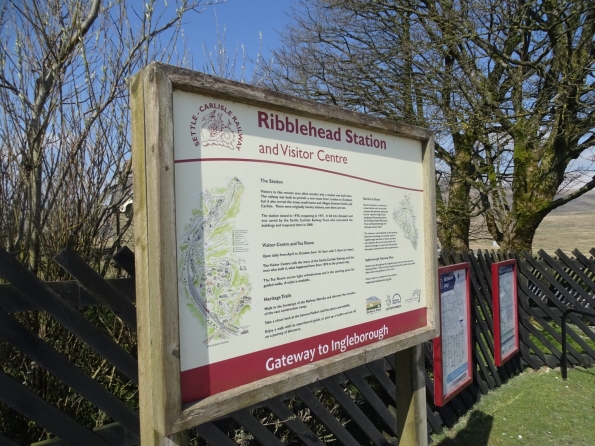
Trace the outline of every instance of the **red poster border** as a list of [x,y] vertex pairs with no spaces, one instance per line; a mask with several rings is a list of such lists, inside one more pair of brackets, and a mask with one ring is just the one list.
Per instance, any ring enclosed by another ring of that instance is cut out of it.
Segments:
[[[519,351],[519,332],[518,309],[518,285],[517,287],[518,265],[515,259],[503,261],[492,263],[491,267],[492,279],[493,322],[494,344],[494,358],[496,366],[501,366]],[[500,318],[500,305],[499,282],[499,268],[509,265],[514,265],[513,274],[513,279],[515,284],[513,298],[515,329],[515,349],[511,351],[508,355],[502,357],[501,345]]]
[[444,384],[443,379],[443,366],[442,337],[443,329],[442,325],[441,308],[442,303],[440,289],[438,291],[439,295],[438,304],[438,315],[440,322],[440,336],[433,340],[433,359],[434,381],[434,404],[439,407],[443,406],[466,387],[473,381],[473,372],[471,326],[472,322],[471,318],[470,279],[470,273],[471,271],[469,262],[456,264],[438,268],[438,281],[440,284],[440,276],[447,273],[464,269],[466,272],[466,296],[468,328],[467,336],[468,350],[468,378],[460,383],[460,385],[446,395],[443,395]]

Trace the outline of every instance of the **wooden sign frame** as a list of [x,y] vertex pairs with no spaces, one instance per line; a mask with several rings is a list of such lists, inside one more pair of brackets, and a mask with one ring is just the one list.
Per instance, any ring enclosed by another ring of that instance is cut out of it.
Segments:
[[[414,347],[438,335],[436,226],[435,215],[435,189],[434,134],[428,130],[333,107],[159,63],[151,63],[131,79],[132,140],[133,150],[134,218],[138,327],[141,435],[144,439],[171,436],[179,432],[300,387],[400,351]],[[180,392],[180,349],[177,289],[178,284],[176,259],[177,251],[175,225],[173,97],[174,91],[194,93],[298,115],[385,133],[421,142],[422,156],[424,214],[432,217],[419,225],[424,235],[424,265],[427,323],[424,327],[361,347],[248,384],[210,396],[186,407],[182,406]],[[163,444],[156,441],[143,440],[143,444]]]
[[436,406],[441,407],[449,401],[473,381],[472,340],[471,331],[472,321],[471,317],[470,263],[466,262],[438,268],[438,280],[440,284],[441,276],[449,273],[464,270],[466,274],[465,280],[466,295],[464,299],[466,306],[461,313],[466,315],[467,319],[467,378],[458,383],[456,387],[446,394],[443,391],[445,387],[444,365],[445,361],[448,361],[443,350],[442,341],[444,330],[441,309],[443,304],[442,297],[439,286],[439,305],[440,331],[441,335],[433,340],[433,359],[434,381],[434,402]]
[[[493,322],[494,342],[494,357],[496,366],[501,366],[515,354],[519,351],[519,332],[518,309],[518,288],[517,284],[518,266],[516,259],[514,259],[492,263],[491,267],[492,277]],[[514,265],[512,277],[513,287],[512,305],[513,311],[514,334],[513,336],[514,348],[506,354],[502,355],[501,311],[500,292],[500,268]]]

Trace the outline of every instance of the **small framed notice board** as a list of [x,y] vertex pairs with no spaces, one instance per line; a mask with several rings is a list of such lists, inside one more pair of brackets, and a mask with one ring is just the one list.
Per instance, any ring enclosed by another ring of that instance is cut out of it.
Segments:
[[442,406],[463,389],[472,382],[473,377],[471,345],[471,323],[470,284],[470,263],[461,263],[444,267],[438,269],[440,319],[440,337],[433,339],[434,387],[434,401],[437,406]]
[[372,117],[154,62],[134,77],[131,84],[137,301],[139,318],[139,360],[141,401],[151,401],[149,416],[156,420],[154,429],[168,435],[432,339],[437,335],[437,278],[433,132],[428,130]]
[[515,259],[499,262],[492,263],[492,287],[494,338],[494,357],[496,366],[500,366],[514,355],[519,349],[518,301],[517,290],[517,263]]

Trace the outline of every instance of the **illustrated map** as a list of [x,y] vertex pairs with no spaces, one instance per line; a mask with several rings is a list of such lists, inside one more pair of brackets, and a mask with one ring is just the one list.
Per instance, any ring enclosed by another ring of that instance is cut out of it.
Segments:
[[195,318],[200,320],[207,327],[207,337],[204,343],[209,344],[248,333],[248,326],[242,323],[251,307],[251,286],[245,260],[234,251],[234,218],[239,212],[244,187],[238,178],[232,178],[226,187],[205,190],[201,195],[198,208],[193,209],[191,221],[184,227],[184,233],[179,243],[179,281],[188,302],[186,306]]
[[416,216],[408,194],[404,198],[394,210],[393,215],[394,220],[403,233],[405,238],[411,242],[414,249],[417,249],[418,239],[418,231],[416,221]]

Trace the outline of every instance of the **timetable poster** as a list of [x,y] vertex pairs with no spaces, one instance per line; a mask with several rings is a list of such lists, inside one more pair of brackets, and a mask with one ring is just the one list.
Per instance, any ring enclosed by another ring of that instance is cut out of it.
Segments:
[[469,262],[445,267],[439,269],[439,282],[441,334],[439,338],[434,339],[434,367],[435,405],[442,406],[472,381],[471,336],[470,323],[471,319],[470,302],[469,271]]
[[517,300],[516,273],[516,259],[492,264],[494,323],[495,353],[495,363],[498,367],[501,365],[519,350],[519,338]]

